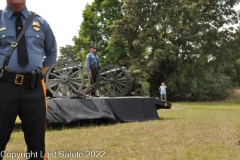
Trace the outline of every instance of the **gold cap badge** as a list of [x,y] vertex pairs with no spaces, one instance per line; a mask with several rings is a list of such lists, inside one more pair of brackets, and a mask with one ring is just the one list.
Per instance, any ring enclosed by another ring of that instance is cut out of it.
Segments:
[[39,23],[34,21],[32,25],[32,26],[35,31],[39,31],[40,29],[40,24]]

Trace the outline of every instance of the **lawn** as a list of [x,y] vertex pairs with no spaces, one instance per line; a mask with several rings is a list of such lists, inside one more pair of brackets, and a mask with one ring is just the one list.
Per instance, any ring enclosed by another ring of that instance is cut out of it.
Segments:
[[[157,110],[161,120],[149,121],[145,122],[119,123],[106,123],[81,122],[67,125],[59,124],[48,124],[46,135],[46,148],[49,159],[60,160],[95,159],[140,160],[230,160],[235,160],[240,159],[240,145],[236,145],[240,138],[240,103],[212,102],[196,103],[188,102],[172,103],[172,108],[169,110]],[[7,153],[26,153],[26,148],[22,132],[20,128],[20,122],[17,123],[6,150]],[[12,158],[5,158],[6,160]]]

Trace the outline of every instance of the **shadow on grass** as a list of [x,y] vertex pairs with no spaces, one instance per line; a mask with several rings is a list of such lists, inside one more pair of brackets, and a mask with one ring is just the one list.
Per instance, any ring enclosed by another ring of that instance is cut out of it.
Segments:
[[95,119],[93,120],[82,120],[66,124],[61,123],[49,122],[47,124],[47,130],[58,130],[67,129],[83,127],[100,126],[104,126],[113,125],[117,123],[116,121],[112,121],[108,119]]
[[[56,122],[47,122],[46,124],[47,128],[46,129],[47,131],[51,130],[60,130],[58,131],[65,129],[69,129],[73,128],[75,129],[80,127],[84,127],[101,126],[105,126],[114,125],[120,123],[135,123],[133,122],[128,122],[118,121],[114,121],[107,119],[95,119],[91,120],[82,120],[74,122],[69,123],[67,124]],[[15,123],[15,124],[13,132],[22,132],[21,123]],[[172,118],[160,117],[160,119],[156,121],[162,121],[175,120],[178,118]]]
[[[103,126],[114,125],[119,122],[114,121],[107,119],[95,119],[93,120],[82,120],[74,122],[68,123],[68,124],[52,122],[47,122],[46,126],[47,126],[46,130],[58,130],[67,129],[83,127],[99,126]],[[22,132],[22,127],[21,123],[15,123],[14,129],[13,132]]]
[[161,121],[170,120],[175,120],[179,118],[168,118],[160,117],[160,121],[163,120]]

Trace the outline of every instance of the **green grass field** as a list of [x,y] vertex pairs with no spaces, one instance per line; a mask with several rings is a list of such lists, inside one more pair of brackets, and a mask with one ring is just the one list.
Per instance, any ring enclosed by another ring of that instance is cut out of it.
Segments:
[[[98,124],[88,123],[85,124],[79,123],[68,125],[57,124],[59,125],[48,124],[46,135],[46,148],[49,159],[60,160],[95,159],[140,160],[236,160],[240,159],[240,145],[236,145],[240,138],[240,103],[224,103],[220,102],[190,103],[172,103],[172,108],[169,110],[157,110],[161,120],[148,121],[146,122],[120,123],[102,123]],[[8,153],[26,152],[26,147],[21,129],[18,122],[8,144],[6,151]],[[12,158],[5,158],[6,160]]]

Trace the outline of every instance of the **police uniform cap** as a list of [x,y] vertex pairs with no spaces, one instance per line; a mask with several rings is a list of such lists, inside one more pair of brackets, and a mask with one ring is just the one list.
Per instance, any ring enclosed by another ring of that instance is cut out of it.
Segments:
[[92,47],[96,48],[96,45],[95,44],[91,44],[90,47],[90,48],[94,48]]

